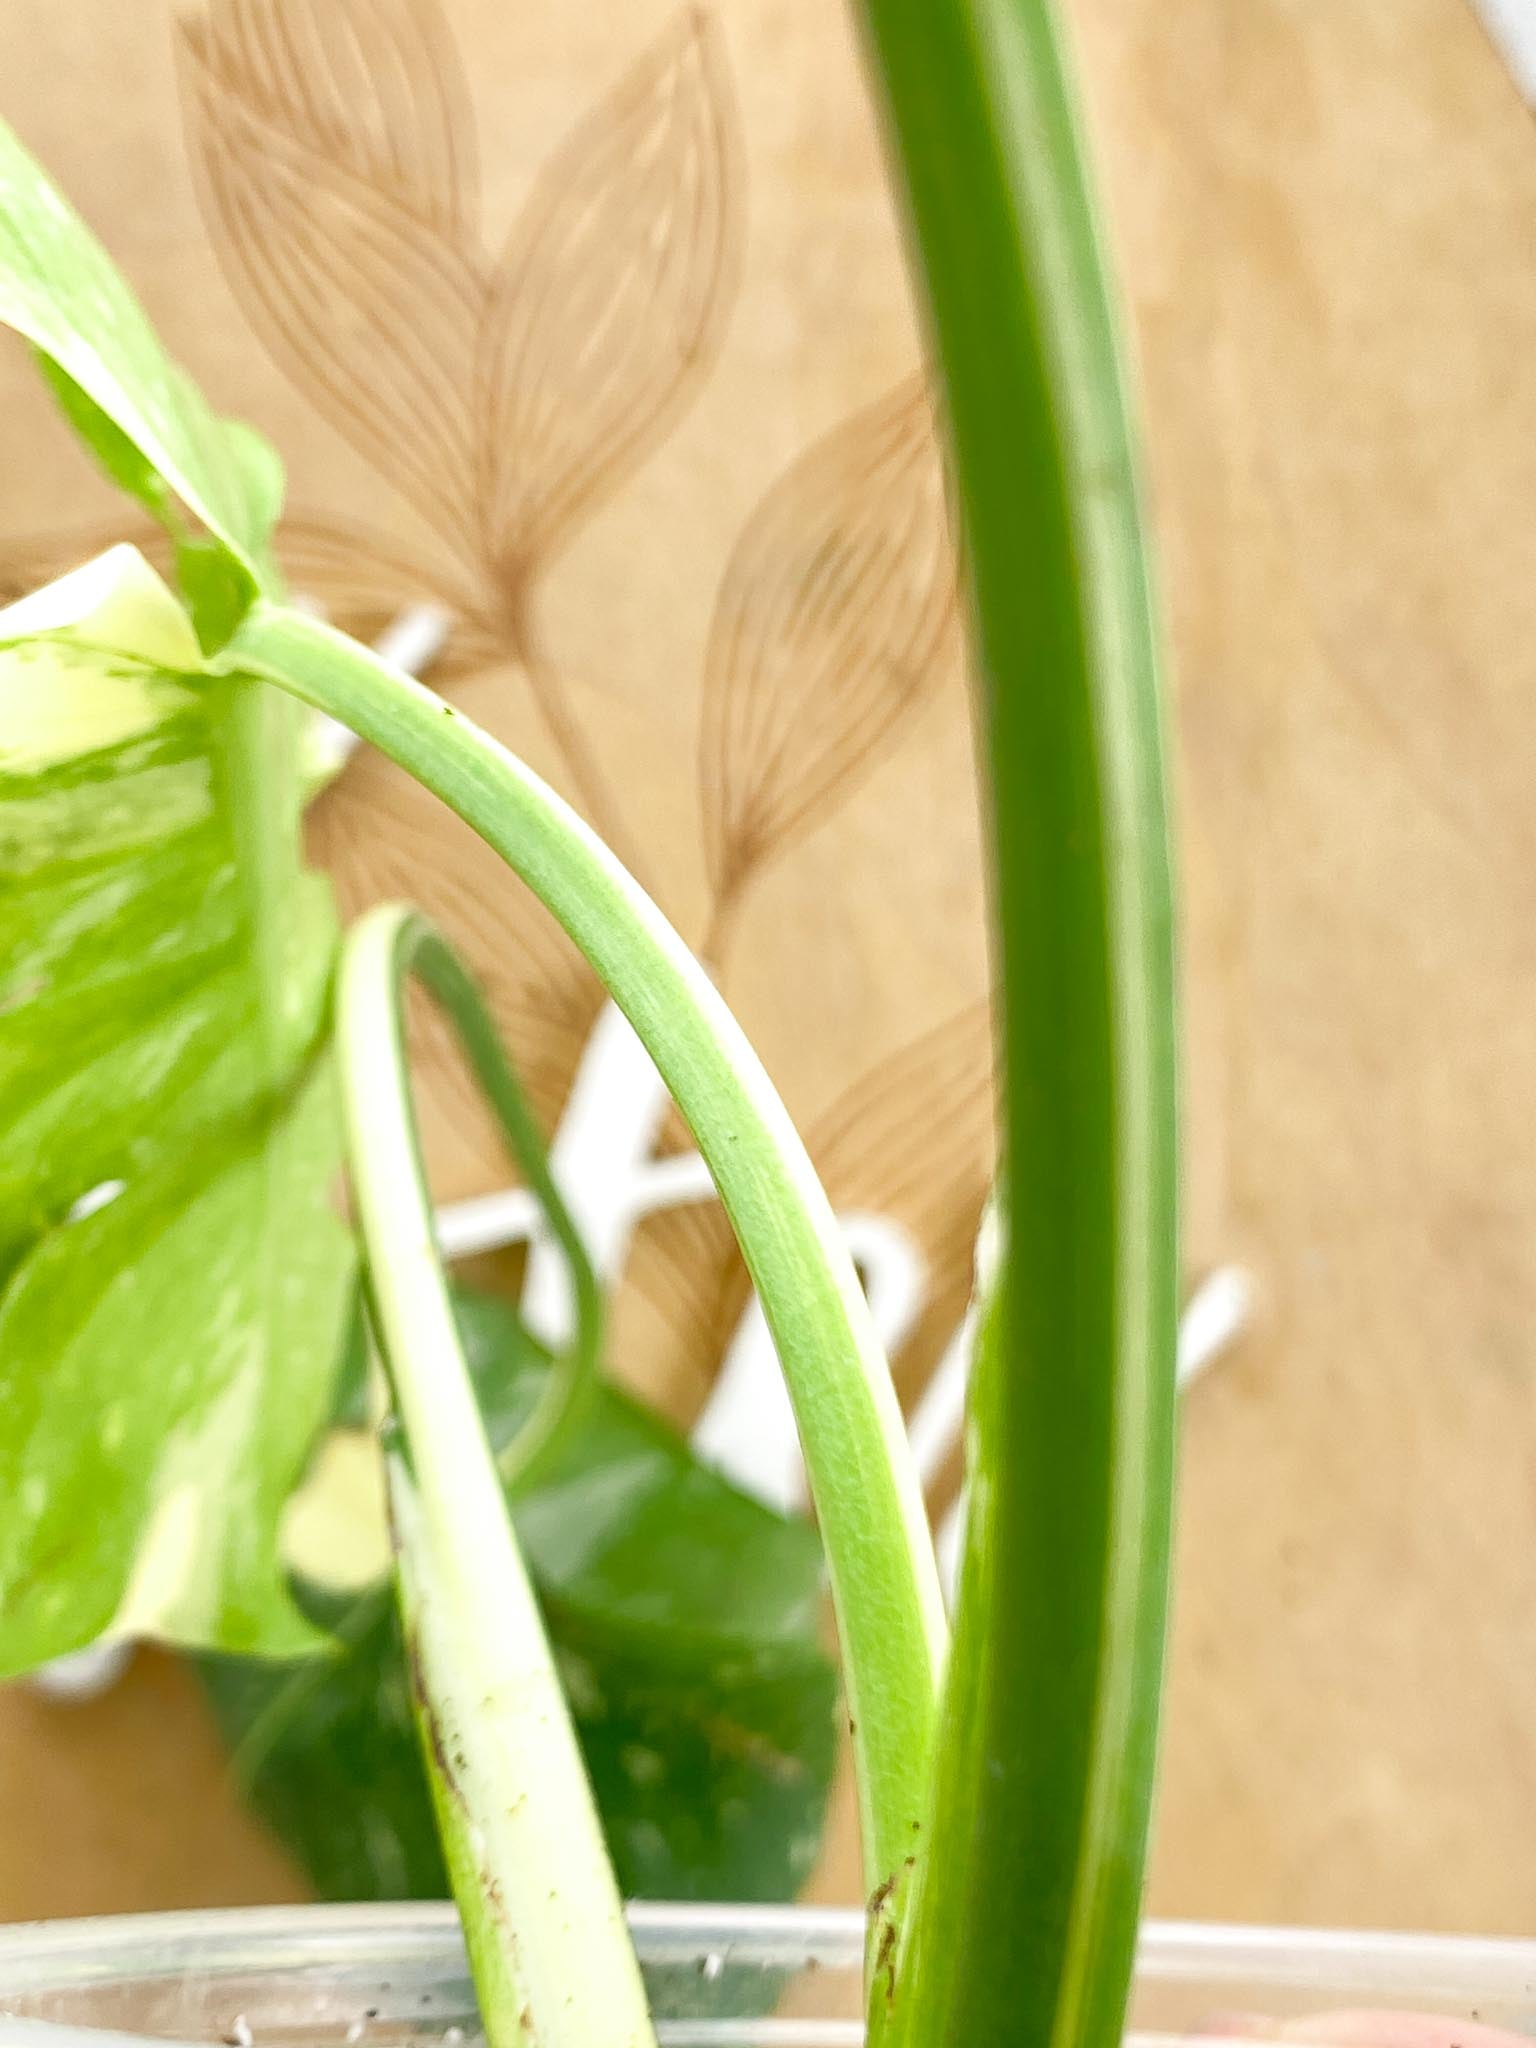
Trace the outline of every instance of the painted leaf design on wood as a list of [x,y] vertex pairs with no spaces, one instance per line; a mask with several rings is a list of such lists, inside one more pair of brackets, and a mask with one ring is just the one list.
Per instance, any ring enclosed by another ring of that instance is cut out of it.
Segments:
[[974,1250],[980,1218],[995,1173],[994,1084],[990,1005],[984,1001],[969,1006],[883,1061],[851,1088],[811,1134],[811,1154],[839,1209],[886,1214],[905,1227],[928,1260],[928,1290],[924,1309],[893,1369],[905,1408],[919,1395],[965,1311],[972,1289]]
[[942,677],[942,651],[956,608],[956,560],[948,528],[944,478],[923,380],[916,374],[833,430],[794,463],[763,499],[734,549],[718,596],[706,657],[700,764],[707,854],[717,895],[729,902],[752,870],[843,797]]
[[994,1148],[991,1020],[989,1004],[979,1001],[931,1028],[882,1061],[853,1085],[814,1128],[808,1149],[836,1205],[846,1209],[868,1209],[892,1216],[926,1242],[971,1189],[989,1185]]
[[473,366],[486,289],[471,218],[470,116],[450,37],[434,8],[417,0],[217,0],[202,19],[184,23],[181,40],[185,94],[215,244],[250,321],[274,358],[380,472],[409,495],[442,534],[466,547],[471,543],[474,457]]
[[[994,1163],[993,1082],[989,1006],[984,1002],[967,1007],[876,1064],[809,1129],[807,1147],[835,1207],[844,1212],[876,1212],[904,1226],[924,1249],[929,1265],[928,1303],[896,1366],[899,1389],[908,1403],[926,1381],[969,1298],[972,1250]],[[649,1220],[638,1237],[629,1267],[630,1278],[676,1335],[684,1378],[696,1384],[701,1399],[712,1381],[747,1299],[747,1280],[729,1224],[716,1204],[667,1211]]]
[[[424,992],[412,990],[407,997],[406,1040],[417,1082],[429,1167],[440,1199],[455,1200],[521,1182],[521,1173],[507,1162],[496,1126],[466,1065],[461,1041]],[[602,1001],[601,987],[578,960],[551,978],[532,967],[486,976],[483,953],[477,971],[503,1041],[516,1060],[518,1074],[546,1136],[555,1132]],[[442,904],[430,915],[466,951],[463,933],[475,921],[453,913],[472,907],[462,893],[452,909]]]
[[[274,553],[293,598],[317,606],[327,619],[361,640],[372,642],[410,606],[428,604],[446,609],[452,622],[449,639],[432,666],[435,681],[495,659],[501,649],[482,616],[474,589],[450,570],[401,545],[393,536],[360,523],[312,517],[301,511],[281,520],[274,537]],[[175,579],[175,549],[163,527],[131,512],[40,533],[8,537],[0,554],[0,601],[11,602],[126,539],[136,546],[168,582]]]
[[[356,756],[344,777],[316,800],[307,823],[310,855],[332,877],[344,921],[381,900],[412,900],[444,931],[473,967],[546,1131],[555,1126],[604,996],[601,985],[534,895],[466,830],[446,832],[437,802],[381,756],[365,750]],[[504,1177],[501,1145],[479,1090],[467,1073],[457,1037],[434,1006],[424,1000],[408,1008],[408,1040],[416,1072],[424,1128],[436,1134],[435,1149],[454,1164],[495,1161],[495,1178]]]
[[480,362],[489,463],[484,522],[488,549],[502,575],[520,582],[560,547],[580,520],[657,445],[713,358],[734,284],[740,201],[736,123],[717,29],[709,16],[690,10],[642,57],[615,91],[593,109],[545,166],[510,241],[492,290]]
[[165,581],[174,582],[174,547],[165,528],[131,510],[126,513],[46,532],[7,537],[0,559],[0,604],[12,603],[120,544],[128,542],[148,560]]
[[449,617],[448,635],[427,679],[437,688],[498,658],[502,650],[493,628],[485,621],[476,592],[456,575],[402,547],[393,537],[356,522],[314,518],[299,514],[283,521],[277,531],[275,553],[293,595],[317,606],[328,620],[358,639],[372,644],[413,605],[439,606]]

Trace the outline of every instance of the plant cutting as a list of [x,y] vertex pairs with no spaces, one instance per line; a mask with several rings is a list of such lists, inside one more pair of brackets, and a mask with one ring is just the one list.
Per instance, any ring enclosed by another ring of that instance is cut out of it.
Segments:
[[[871,2041],[1098,2043],[1119,2037],[1138,1914],[1164,1622],[1175,1330],[1171,943],[1155,653],[1123,376],[1058,24],[1040,0],[868,0],[866,29],[907,199],[948,417],[971,586],[981,745],[992,821],[1005,1176],[981,1273],[967,1536],[954,1646],[895,1397],[858,1281],[797,1133],[711,980],[616,856],[525,766],[434,693],[288,602],[271,554],[282,476],[260,437],[215,415],[162,350],[122,279],[12,137],[0,137],[0,316],[29,341],[62,408],[110,475],[168,530],[175,588],[120,548],[0,614],[0,845],[15,934],[0,996],[0,1094],[11,1122],[0,1200],[0,1359],[11,1417],[0,1452],[12,1513],[0,1538],[0,1666],[15,1671],[116,1629],[262,1657],[327,1654],[325,1620],[285,1571],[279,1526],[347,1358],[354,1258],[378,1361],[370,1395],[387,1481],[401,1632],[441,1841],[493,2043],[616,2048],[653,2034],[570,1710],[580,1693],[507,1520],[506,1498],[557,1473],[600,1401],[592,1290],[510,1061],[452,950],[405,907],[375,912],[339,941],[324,890],[297,850],[314,712],[384,751],[474,827],[563,925],[653,1058],[708,1163],[764,1310],[796,1412],[840,1637],[868,1893],[868,2028]],[[413,976],[443,1009],[567,1260],[586,1319],[570,1356],[543,1364],[514,1427],[493,1443],[436,1247],[411,1110],[400,1014]],[[345,1156],[354,1229],[332,1214],[330,1179]]]

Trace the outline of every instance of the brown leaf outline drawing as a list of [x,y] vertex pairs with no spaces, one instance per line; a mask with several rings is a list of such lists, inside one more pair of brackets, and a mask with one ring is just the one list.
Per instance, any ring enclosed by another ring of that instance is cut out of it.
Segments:
[[[442,606],[453,620],[449,639],[433,665],[433,681],[441,684],[498,657],[500,645],[477,609],[473,591],[400,547],[392,538],[360,525],[294,515],[279,523],[274,550],[294,599],[314,604],[328,620],[362,641],[372,642],[414,604]],[[10,537],[0,553],[0,603],[12,602],[122,541],[136,545],[166,581],[175,582],[174,547],[162,526],[131,512],[52,532]]]
[[971,1293],[974,1249],[979,1221],[993,1178],[996,1151],[991,1007],[982,1000],[917,1037],[854,1085],[811,1133],[810,1152],[837,1208],[845,1212],[871,1211],[900,1223],[923,1249],[928,1265],[928,1290],[922,1317],[893,1367],[904,1406],[910,1407],[955,1331]]
[[[989,1006],[983,1001],[961,1010],[874,1065],[808,1132],[808,1149],[834,1206],[842,1212],[873,1211],[906,1227],[928,1260],[928,1295],[921,1319],[896,1363],[899,1388],[907,1402],[921,1389],[961,1317],[969,1292],[975,1232],[993,1173],[993,1078]],[[701,1396],[713,1382],[747,1298],[747,1280],[729,1223],[716,1204],[664,1212],[645,1223],[632,1252],[628,1275],[673,1332],[685,1376]]]
[[514,590],[561,547],[579,521],[657,446],[713,359],[733,291],[739,235],[740,179],[735,116],[718,28],[704,11],[690,9],[650,48],[619,85],[584,118],[544,167],[509,241],[492,288],[479,362],[485,426],[482,523],[490,562]]
[[7,537],[0,559],[0,604],[10,604],[112,547],[126,541],[137,546],[167,581],[174,576],[174,547],[164,528],[130,509],[122,515],[45,533]]
[[[519,660],[584,809],[634,869],[640,859],[616,790],[538,633],[529,580],[581,521],[659,442],[712,363],[733,292],[742,227],[738,127],[719,31],[702,11],[687,11],[579,125],[541,171],[500,263],[490,263],[475,233],[468,94],[437,0],[212,0],[205,20],[185,27],[180,41],[188,123],[216,251],[257,335],[295,384],[414,505],[474,580],[444,673],[463,666],[468,648]],[[335,580],[337,561],[321,553],[320,580]],[[401,562],[406,585],[422,581],[420,564]],[[379,625],[382,612],[332,610]]]
[[409,607],[426,604],[443,608],[450,621],[448,640],[432,665],[430,680],[435,688],[495,661],[503,650],[482,616],[475,592],[460,579],[428,563],[387,535],[360,524],[315,518],[298,513],[280,523],[275,541],[276,558],[295,597],[315,604],[329,621],[365,643],[374,641]]
[[[530,890],[466,835],[447,834],[434,800],[377,754],[362,754],[344,779],[323,793],[311,810],[308,827],[310,856],[332,876],[345,921],[380,900],[411,900],[448,936],[475,972],[544,1129],[554,1129],[604,995],[588,966]],[[466,1069],[457,1037],[430,1003],[411,1008],[409,1043],[421,1096],[423,1128],[440,1119],[469,1153],[500,1160],[500,1149],[480,1093]]]
[[474,236],[470,112],[452,41],[435,7],[420,0],[215,0],[203,19],[182,23],[180,41],[189,123],[214,239],[232,286],[272,357],[376,468],[410,496],[439,533],[462,548],[472,546],[473,475],[479,434],[473,414],[473,372],[486,286]]
[[947,515],[944,477],[923,378],[916,373],[836,427],[796,460],[764,497],[737,541],[718,594],[705,660],[700,769],[706,851],[718,904],[730,906],[751,872],[846,795],[942,677],[941,653],[956,609],[957,572]]

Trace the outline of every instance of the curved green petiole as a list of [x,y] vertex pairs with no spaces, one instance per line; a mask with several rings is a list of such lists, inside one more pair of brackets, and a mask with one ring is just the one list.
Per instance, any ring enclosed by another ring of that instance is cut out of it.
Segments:
[[[414,974],[443,1007],[540,1195],[552,1195],[538,1137],[474,983],[441,938],[413,912],[386,905],[362,917],[344,944],[337,996],[337,1039],[349,1162],[373,1322],[392,1397],[382,1434],[403,1626],[429,1781],[491,2047],[655,2048],[647,2001],[581,1755],[470,1382],[436,1245],[413,1113],[402,1025],[404,982]],[[562,1213],[556,1197],[548,1214],[563,1238]]]
[[222,657],[225,666],[267,678],[351,728],[434,791],[504,857],[564,926],[637,1032],[687,1120],[714,1178],[763,1306],[795,1409],[839,1624],[858,1775],[866,1875],[880,1903],[871,1937],[879,1945],[895,1923],[925,1806],[947,1629],[923,1503],[889,1372],[845,1244],[798,1134],[734,1018],[679,936],[609,850],[529,768],[439,697],[337,632],[294,612],[258,602]]
[[550,1170],[543,1133],[473,979],[450,948],[424,920],[397,906],[385,906],[359,921],[359,928],[386,917],[393,932],[397,981],[412,970],[448,1014],[480,1088],[495,1115],[509,1159],[538,1203],[548,1229],[566,1263],[573,1293],[575,1332],[571,1348],[557,1359],[532,1414],[497,1460],[502,1479],[506,1485],[529,1485],[560,1450],[570,1433],[577,1428],[600,1375],[604,1317],[603,1298],[584,1244]]

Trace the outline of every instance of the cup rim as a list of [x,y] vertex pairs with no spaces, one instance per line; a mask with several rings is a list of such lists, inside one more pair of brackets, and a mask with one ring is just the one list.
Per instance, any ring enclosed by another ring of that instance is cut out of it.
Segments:
[[[464,1960],[455,1908],[447,1901],[391,1904],[313,1904],[208,1908],[14,1923],[0,1927],[0,1995],[14,1995],[61,1983],[104,1982],[132,1975],[168,1976],[180,1969],[316,1969],[330,1956],[354,1963],[384,1949],[397,1962],[434,1959],[452,1968]],[[1536,2003],[1536,1941],[1515,1937],[1346,1930],[1153,1919],[1141,1928],[1137,1972],[1144,1984],[1196,1977],[1209,1986],[1257,1983],[1345,2000],[1384,1993],[1435,2004]],[[627,1909],[631,1927],[645,1959],[659,1964],[724,1951],[739,1960],[768,1967],[858,1968],[865,1916],[852,1906],[635,1903]]]

